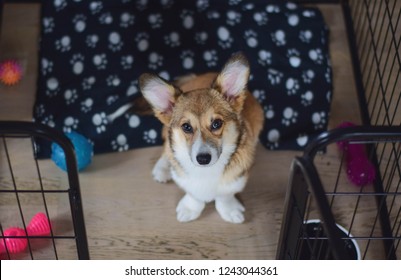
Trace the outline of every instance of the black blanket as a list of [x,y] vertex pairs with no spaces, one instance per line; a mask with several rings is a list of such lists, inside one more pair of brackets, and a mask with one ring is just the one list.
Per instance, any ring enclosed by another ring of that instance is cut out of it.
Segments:
[[[64,132],[77,131],[93,141],[95,153],[118,151],[161,144],[161,125],[154,117],[125,114],[110,124],[106,117],[140,94],[137,79],[142,72],[156,73],[167,79],[190,73],[200,73],[210,71],[219,71],[231,54],[240,51],[248,57],[251,65],[251,78],[248,88],[260,102],[265,112],[265,125],[260,137],[261,142],[267,149],[303,149],[310,139],[327,128],[332,89],[330,64],[328,52],[328,31],[320,11],[314,8],[306,8],[282,1],[216,0],[134,0],[60,1],[42,1],[42,26],[40,48],[40,64],[34,120],[54,127]],[[50,144],[38,141],[38,157],[49,157]]]

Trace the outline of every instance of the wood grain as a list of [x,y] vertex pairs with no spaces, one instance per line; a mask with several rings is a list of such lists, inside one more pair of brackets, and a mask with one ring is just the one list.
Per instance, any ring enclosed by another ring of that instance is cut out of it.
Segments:
[[[161,147],[141,149],[120,153],[96,155],[90,167],[80,174],[81,190],[91,259],[275,259],[283,211],[283,205],[292,159],[301,152],[285,151],[268,151],[259,145],[248,185],[240,197],[246,207],[246,223],[239,225],[233,225],[222,221],[212,204],[208,205],[199,219],[190,223],[178,223],[175,217],[175,206],[183,194],[174,184],[160,184],[153,181],[150,172],[161,152]],[[37,52],[39,28],[39,6],[35,4],[5,4],[0,44],[0,58],[15,57],[22,61],[24,66],[24,78],[18,86],[6,88],[0,85],[0,120],[31,120],[37,74]],[[334,88],[329,127],[333,128],[344,120],[360,123],[359,114],[344,24],[340,7],[335,5],[321,5],[321,9],[330,28],[330,53],[333,66],[333,76]],[[36,171],[32,169],[32,148],[26,140],[13,140],[8,144],[12,154],[13,168],[17,175],[18,188],[38,188]],[[68,208],[68,199],[54,195],[47,198],[51,217],[55,222],[55,229],[63,234],[71,231],[71,220]],[[329,149],[327,153],[316,158],[326,185],[331,186],[336,179],[339,166],[339,157],[336,149]],[[45,188],[52,189],[65,189],[65,175],[48,159],[39,162]],[[3,228],[9,226],[16,220],[15,198],[0,196],[0,217]],[[335,214],[342,223],[348,223],[348,215],[355,207],[355,201],[349,198],[336,201]],[[28,218],[41,209],[43,198],[39,196],[20,197]],[[14,188],[4,158],[4,147],[0,146],[0,188]],[[73,244],[67,241],[58,241],[59,258],[76,258]],[[46,244],[35,250],[35,258],[55,258],[50,244]],[[374,205],[368,201],[362,203],[358,210],[370,217]],[[355,230],[371,226],[362,216],[354,226]],[[341,184],[347,185],[346,179],[342,178]],[[19,258],[30,258],[20,254]]]

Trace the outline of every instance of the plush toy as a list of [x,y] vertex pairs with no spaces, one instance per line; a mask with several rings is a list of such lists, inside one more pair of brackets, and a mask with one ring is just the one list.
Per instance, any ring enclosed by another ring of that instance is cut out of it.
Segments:
[[[363,186],[373,182],[375,179],[376,174],[375,169],[373,165],[369,159],[366,153],[365,146],[362,144],[351,144],[347,141],[338,141],[337,145],[345,154],[346,169],[348,178],[354,185],[359,186]],[[355,126],[353,123],[345,122],[338,126],[339,128],[346,127],[350,127]]]
[[27,232],[29,236],[43,236],[50,235],[51,230],[50,222],[47,217],[44,213],[39,212],[32,218],[26,229],[26,231],[22,228],[14,227],[9,228],[4,231],[4,237],[6,238],[0,240],[0,254],[6,253],[7,251],[10,253],[18,253],[22,252],[26,249],[28,242],[26,238],[26,233]]
[[[86,137],[76,132],[65,133],[66,135],[71,141],[74,147],[78,166],[78,170],[80,171],[84,169],[91,163],[93,155],[93,146]],[[58,167],[65,171],[67,170],[66,163],[65,155],[63,150],[60,146],[55,143],[53,143],[51,147],[52,151],[51,158],[55,163]]]
[[4,60],[0,65],[0,81],[4,84],[8,86],[14,85],[18,83],[21,80],[22,76],[22,68],[20,64],[17,61],[13,60]]

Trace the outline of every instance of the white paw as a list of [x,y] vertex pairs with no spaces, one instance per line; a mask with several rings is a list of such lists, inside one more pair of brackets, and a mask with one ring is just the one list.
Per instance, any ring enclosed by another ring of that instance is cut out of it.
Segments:
[[237,223],[235,224],[243,223],[245,219],[243,213],[245,210],[244,206],[235,198],[233,196],[233,198],[226,200],[227,199],[221,200],[216,199],[216,208],[218,212],[222,218],[224,220],[231,223]]
[[178,204],[176,209],[177,215],[177,220],[180,222],[189,222],[198,218],[202,212],[204,208],[205,204],[194,199],[187,194],[182,198]]
[[168,160],[163,156],[162,156],[155,165],[153,169],[152,173],[154,180],[161,183],[165,183],[171,180],[171,175],[170,166]]

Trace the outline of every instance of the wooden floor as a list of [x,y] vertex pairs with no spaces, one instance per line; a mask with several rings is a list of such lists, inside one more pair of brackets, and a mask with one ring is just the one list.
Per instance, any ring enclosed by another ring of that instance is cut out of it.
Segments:
[[[268,151],[259,145],[255,164],[246,190],[240,196],[247,209],[245,224],[234,225],[223,222],[212,205],[208,205],[201,217],[194,222],[182,224],[175,220],[175,207],[183,193],[173,184],[159,184],[154,182],[149,174],[161,151],[160,147],[134,150],[128,152],[95,156],[93,163],[80,177],[82,196],[91,259],[275,259],[283,211],[283,205],[292,158],[300,152],[282,151]],[[22,61],[24,69],[24,78],[21,83],[13,87],[0,86],[0,120],[31,120],[37,73],[37,55],[39,24],[39,6],[34,4],[6,4],[4,8],[0,45],[0,59],[12,57]],[[340,7],[333,5],[320,5],[330,29],[330,46],[334,77],[334,89],[329,128],[334,127],[344,120],[359,123],[359,114],[345,29]],[[36,175],[27,171],[29,163],[24,155],[19,155],[24,150],[21,145],[29,144],[10,142],[10,149],[14,152],[13,157],[18,179],[28,187]],[[69,224],[67,202],[55,197],[48,200],[51,208],[56,230],[68,232],[71,228]],[[44,182],[50,186],[65,176],[51,161],[40,161]],[[2,199],[0,206],[2,221],[12,219],[12,199]],[[334,150],[324,158],[326,164],[338,160]],[[37,211],[29,200],[25,202],[29,213],[25,215],[29,217]],[[61,258],[74,258],[72,253],[59,252]],[[37,258],[51,258],[44,253],[38,253]],[[5,186],[7,182],[0,181],[0,186]]]

